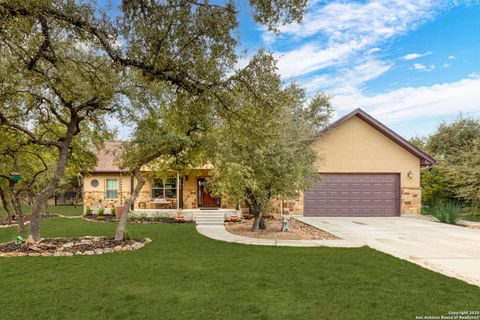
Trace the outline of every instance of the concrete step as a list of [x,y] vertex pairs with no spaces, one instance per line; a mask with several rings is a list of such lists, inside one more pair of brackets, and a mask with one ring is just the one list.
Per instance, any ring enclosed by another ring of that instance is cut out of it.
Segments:
[[220,212],[203,212],[201,213],[196,213],[194,218],[198,226],[199,225],[223,225],[224,223],[224,213]]

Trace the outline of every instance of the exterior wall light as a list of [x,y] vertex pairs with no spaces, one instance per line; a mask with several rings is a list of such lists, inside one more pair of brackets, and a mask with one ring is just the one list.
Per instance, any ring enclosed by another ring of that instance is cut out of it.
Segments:
[[410,171],[408,171],[407,176],[410,180],[411,179],[413,178],[413,173],[410,169]]

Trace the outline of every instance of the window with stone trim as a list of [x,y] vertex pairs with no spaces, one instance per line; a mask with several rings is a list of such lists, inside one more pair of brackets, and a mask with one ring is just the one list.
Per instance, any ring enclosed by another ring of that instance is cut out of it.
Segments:
[[152,182],[152,198],[164,197],[171,198],[176,198],[176,179],[173,178],[169,179],[159,179],[155,178]]
[[106,199],[117,199],[118,197],[118,179],[106,179]]

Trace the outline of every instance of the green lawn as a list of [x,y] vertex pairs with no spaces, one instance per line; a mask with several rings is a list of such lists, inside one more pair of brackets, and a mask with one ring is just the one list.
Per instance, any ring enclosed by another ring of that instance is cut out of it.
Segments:
[[[223,243],[200,236],[191,224],[180,225],[164,224],[150,225],[130,224],[127,229],[136,237],[151,237],[154,241],[139,251],[92,256],[0,258],[0,319],[239,319],[415,319],[415,315],[439,315],[458,310],[478,310],[480,303],[480,288],[452,279],[365,247],[353,249],[260,247]],[[43,221],[43,236],[113,235],[115,224],[86,222],[79,219],[55,218]],[[16,234],[15,228],[0,229],[0,242],[12,240]]]
[[[78,207],[70,206],[59,206],[49,205],[49,210],[48,208],[49,213],[60,214],[67,216],[81,216],[83,213],[83,206],[76,206]],[[22,205],[22,209],[25,215],[29,215],[31,211],[31,207],[28,205]],[[0,205],[0,216],[3,216],[5,213],[4,209]]]

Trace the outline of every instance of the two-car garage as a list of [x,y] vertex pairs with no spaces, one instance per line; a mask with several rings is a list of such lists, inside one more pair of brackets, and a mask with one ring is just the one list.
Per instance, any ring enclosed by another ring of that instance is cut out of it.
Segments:
[[292,208],[291,202],[286,206],[289,212],[301,212],[306,216],[368,216],[372,217],[391,216],[421,212],[420,168],[435,163],[434,159],[422,151],[362,110],[356,109],[333,123],[312,142],[311,148],[316,154],[315,170],[321,175],[321,181],[304,191],[300,201],[295,202],[296,207]]
[[329,174],[322,174],[321,179],[312,189],[304,191],[304,216],[398,216],[400,213],[400,187],[399,174],[365,173],[333,173]]

